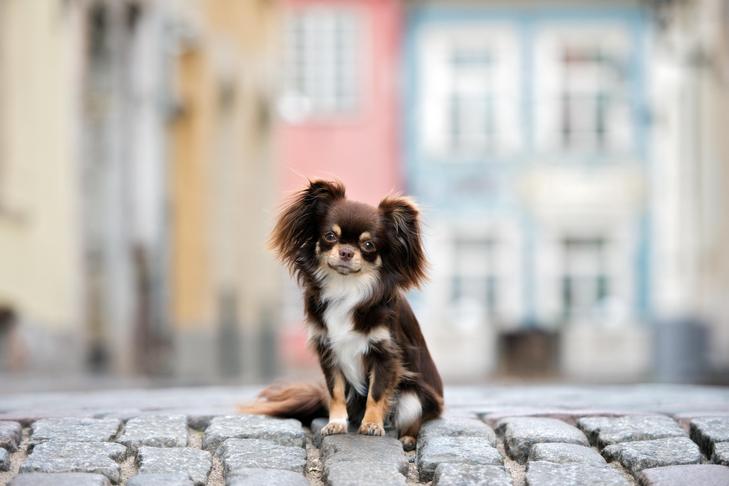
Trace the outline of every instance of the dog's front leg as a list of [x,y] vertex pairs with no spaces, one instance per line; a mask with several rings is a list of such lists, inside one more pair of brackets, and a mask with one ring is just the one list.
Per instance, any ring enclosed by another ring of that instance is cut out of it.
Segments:
[[369,385],[366,408],[359,430],[359,434],[381,436],[385,435],[384,420],[389,410],[392,396],[397,380],[397,372],[398,366],[393,354],[384,346],[372,345],[369,354]]
[[329,407],[329,423],[321,429],[320,434],[323,436],[346,433],[348,425],[348,416],[346,404],[345,389],[345,381],[341,372],[337,369],[329,369],[326,374],[327,376],[327,384],[330,396]]

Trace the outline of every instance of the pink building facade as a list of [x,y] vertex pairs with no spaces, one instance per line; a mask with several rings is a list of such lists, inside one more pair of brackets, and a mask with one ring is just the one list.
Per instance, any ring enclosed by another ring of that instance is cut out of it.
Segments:
[[403,182],[403,169],[399,156],[399,126],[398,73],[402,23],[400,2],[389,0],[284,0],[284,75],[282,95],[279,100],[278,154],[277,162],[281,192],[285,194],[302,187],[307,178],[337,178],[345,183],[350,197],[374,204],[386,194],[401,190]]

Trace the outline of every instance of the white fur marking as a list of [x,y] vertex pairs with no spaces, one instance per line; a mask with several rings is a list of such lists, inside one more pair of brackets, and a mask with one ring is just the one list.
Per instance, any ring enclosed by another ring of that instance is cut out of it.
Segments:
[[417,395],[413,392],[406,392],[401,394],[398,400],[396,420],[397,428],[401,430],[406,428],[416,422],[422,416],[422,405]]
[[347,425],[348,420],[346,417],[342,418],[336,417],[338,418],[330,418],[328,422],[329,423],[340,424]]
[[[359,276],[349,275],[341,275],[335,272],[328,272],[322,276],[322,290],[321,299],[327,303],[323,318],[327,328],[327,333],[336,364],[357,393],[363,396],[366,395],[367,385],[361,356],[367,352],[370,342],[370,337],[353,330],[352,312],[354,308],[370,296],[376,282],[376,275],[372,273]],[[379,330],[377,336],[382,336]]]

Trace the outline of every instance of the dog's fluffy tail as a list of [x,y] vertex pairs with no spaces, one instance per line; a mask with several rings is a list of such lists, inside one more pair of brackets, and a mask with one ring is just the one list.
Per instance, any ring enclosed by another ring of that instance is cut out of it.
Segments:
[[314,419],[320,417],[326,417],[328,413],[328,394],[324,384],[304,383],[289,384],[285,383],[280,383],[269,386],[260,392],[257,400],[249,404],[239,406],[239,412],[250,414],[267,415],[277,417],[299,419],[303,424],[308,424]]

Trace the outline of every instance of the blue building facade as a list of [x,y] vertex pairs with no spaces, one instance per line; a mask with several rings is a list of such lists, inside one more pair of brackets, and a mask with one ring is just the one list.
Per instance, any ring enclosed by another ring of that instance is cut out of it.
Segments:
[[417,302],[428,321],[480,334],[533,327],[561,330],[575,325],[635,327],[650,316],[650,170],[647,97],[649,14],[636,4],[582,2],[576,6],[503,7],[486,1],[459,5],[452,2],[413,4],[406,16],[404,142],[408,189],[421,203],[428,223],[427,244],[433,266],[431,284]]

